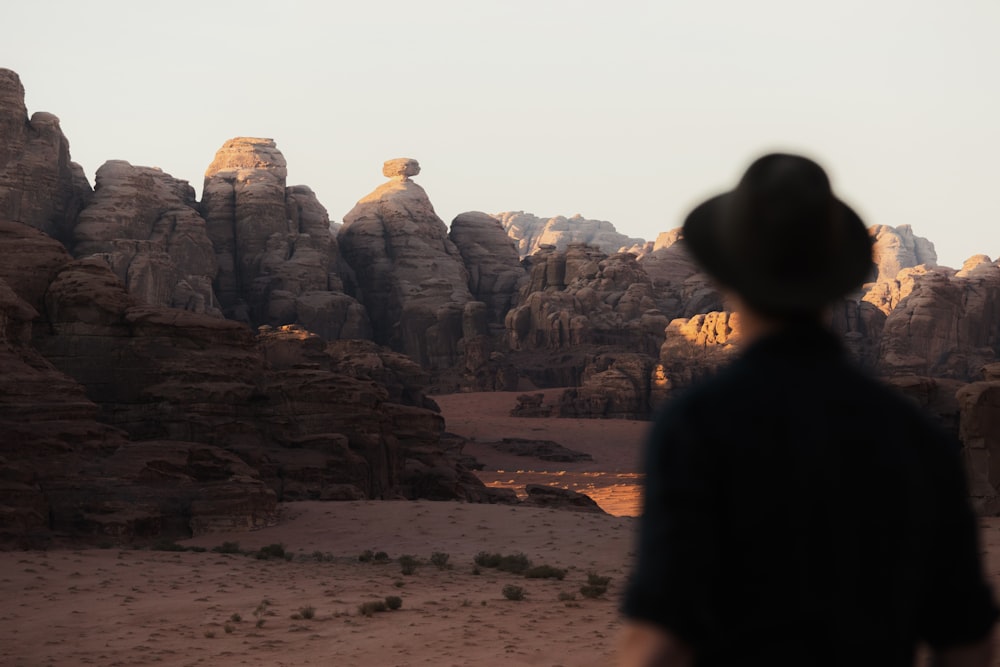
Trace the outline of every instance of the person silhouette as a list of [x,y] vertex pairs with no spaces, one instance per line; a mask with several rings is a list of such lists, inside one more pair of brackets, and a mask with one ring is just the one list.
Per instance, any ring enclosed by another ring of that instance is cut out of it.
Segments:
[[656,417],[646,446],[644,511],[640,519],[636,562],[621,607],[627,623],[619,659],[622,666],[913,666],[920,645],[927,645],[940,666],[988,666],[992,656],[992,630],[998,611],[980,563],[976,520],[969,504],[960,448],[907,400],[855,368],[823,321],[827,306],[858,288],[872,270],[871,241],[859,216],[833,193],[827,174],[815,161],[797,155],[771,154],[754,161],[734,189],[697,205],[684,222],[683,238],[695,259],[736,300],[744,349],[736,360],[713,377],[670,401]]

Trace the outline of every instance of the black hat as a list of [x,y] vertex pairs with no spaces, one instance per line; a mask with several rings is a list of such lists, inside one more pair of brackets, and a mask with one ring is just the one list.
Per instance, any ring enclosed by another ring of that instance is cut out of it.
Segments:
[[771,154],[756,160],[748,169],[735,189],[707,200],[689,214],[683,226],[684,237],[697,262],[724,286],[736,291],[749,306],[765,315],[786,316],[816,313],[828,304],[859,286],[872,271],[871,241],[864,224],[856,213],[833,194],[827,175],[819,165],[805,157],[783,154]]

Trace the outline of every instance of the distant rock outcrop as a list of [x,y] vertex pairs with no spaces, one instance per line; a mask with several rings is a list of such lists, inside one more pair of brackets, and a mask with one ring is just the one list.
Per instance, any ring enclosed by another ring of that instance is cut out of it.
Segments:
[[659,235],[653,250],[639,258],[640,264],[649,277],[654,288],[654,296],[661,311],[670,319],[692,317],[697,314],[722,310],[724,305],[722,295],[716,283],[697,265],[679,234],[677,230]]
[[225,142],[206,172],[201,208],[219,267],[216,282],[216,293],[227,317],[259,326],[299,323],[328,339],[370,337],[371,331],[366,311],[346,293],[338,262],[336,239],[331,232],[329,216],[310,189],[304,186],[285,187],[287,169],[284,157],[271,139],[239,137]]
[[596,247],[574,243],[564,253],[547,247],[528,258],[529,278],[522,290],[517,306],[507,314],[506,327],[510,346],[513,350],[562,349],[586,344],[621,346],[626,349],[654,355],[660,344],[668,320],[657,308],[651,281],[633,255],[626,253],[609,256]]
[[176,179],[156,168],[134,166],[124,161],[107,161],[97,172],[95,192],[89,203],[81,212],[73,232],[73,252],[78,257],[100,255],[133,296],[146,303],[171,307],[222,317],[213,289],[217,268],[216,257],[203,220],[198,211],[194,189],[185,181]]
[[642,247],[646,243],[643,239],[630,237],[618,232],[611,222],[586,219],[577,214],[569,218],[558,216],[546,219],[521,211],[499,213],[494,216],[500,221],[507,235],[515,241],[519,255],[523,257],[533,254],[545,246],[552,246],[558,251],[563,251],[573,244],[585,244],[596,246],[609,255],[638,246]]
[[[358,297],[368,310],[376,342],[407,354],[427,369],[449,368],[460,360],[459,343],[463,338],[486,334],[485,320],[463,317],[467,307],[476,302],[469,290],[469,278],[457,246],[448,238],[446,226],[436,214],[426,192],[408,177],[420,172],[416,161],[403,158],[386,162],[383,173],[391,179],[359,201],[345,217],[338,235],[341,253],[356,275]],[[465,331],[465,324],[473,325],[474,331]]]
[[1000,352],[1000,265],[976,259],[971,267],[957,273],[941,270],[929,271],[915,277],[909,292],[888,315],[882,332],[878,368],[883,375],[918,375],[969,380],[978,379],[982,366],[998,359]]
[[937,256],[933,243],[925,238],[916,236],[910,225],[900,225],[894,228],[886,225],[875,225],[867,229],[873,240],[873,259],[875,266],[875,281],[893,280],[901,270],[922,265],[933,267],[937,265]]
[[24,89],[17,74],[9,69],[0,68],[0,218],[13,222],[18,222],[40,230],[68,246],[71,242],[72,230],[77,214],[90,195],[91,190],[81,166],[70,161],[68,140],[61,131],[57,116],[44,112],[36,112],[28,119],[24,98]]

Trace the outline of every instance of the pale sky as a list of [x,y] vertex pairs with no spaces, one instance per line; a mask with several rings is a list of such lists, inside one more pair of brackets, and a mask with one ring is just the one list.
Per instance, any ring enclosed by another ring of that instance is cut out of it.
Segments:
[[0,65],[20,73],[29,110],[58,114],[76,160],[90,176],[109,158],[160,168],[201,190],[204,171],[224,141],[238,135],[273,137],[289,163],[289,183],[312,186],[335,222],[382,181],[381,163],[391,157],[416,157],[424,170],[417,178],[447,224],[460,212],[523,210],[540,216],[573,215],[612,221],[622,233],[649,239],[680,224],[692,204],[733,184],[753,157],[772,150],[805,152],[826,166],[838,191],[870,224],[909,225],[936,244],[941,263],[956,266],[973,253],[1000,254],[1000,0],[756,0],[614,0],[355,0],[348,2],[181,0],[175,2],[36,0],[4,4]]

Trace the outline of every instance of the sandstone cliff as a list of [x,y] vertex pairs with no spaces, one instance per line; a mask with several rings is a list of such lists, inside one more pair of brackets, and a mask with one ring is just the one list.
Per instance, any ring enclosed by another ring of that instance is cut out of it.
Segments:
[[68,141],[60,129],[58,117],[50,113],[36,112],[28,119],[24,98],[24,89],[17,74],[11,70],[0,68],[0,217],[13,222],[19,222],[40,230],[68,245],[77,213],[90,195],[91,190],[81,167],[70,160]]
[[186,181],[176,179],[156,168],[136,167],[123,160],[107,161],[97,172],[95,192],[87,206],[81,211],[73,231],[73,252],[78,257],[97,255],[104,259],[132,295],[145,303],[172,307],[221,317],[221,311],[213,290],[213,283],[218,270],[214,250],[206,232],[205,223],[198,211],[194,191]]
[[286,187],[286,161],[272,139],[238,137],[225,142],[206,172],[201,209],[216,257],[218,272],[215,285],[219,301],[226,316],[255,326],[299,323],[327,339],[371,337],[371,330],[366,310],[346,293],[335,237],[331,232],[328,214],[310,189],[304,186]]
[[446,226],[436,214],[426,192],[409,178],[420,171],[415,160],[399,159],[386,162],[382,173],[391,179],[360,200],[346,216],[338,235],[341,252],[356,275],[358,297],[367,309],[371,319],[375,341],[408,355],[427,369],[449,368],[460,360],[459,342],[468,335],[486,334],[483,324],[471,319],[480,331],[463,331],[463,311],[475,300],[469,290],[469,277],[457,246],[448,238]]

